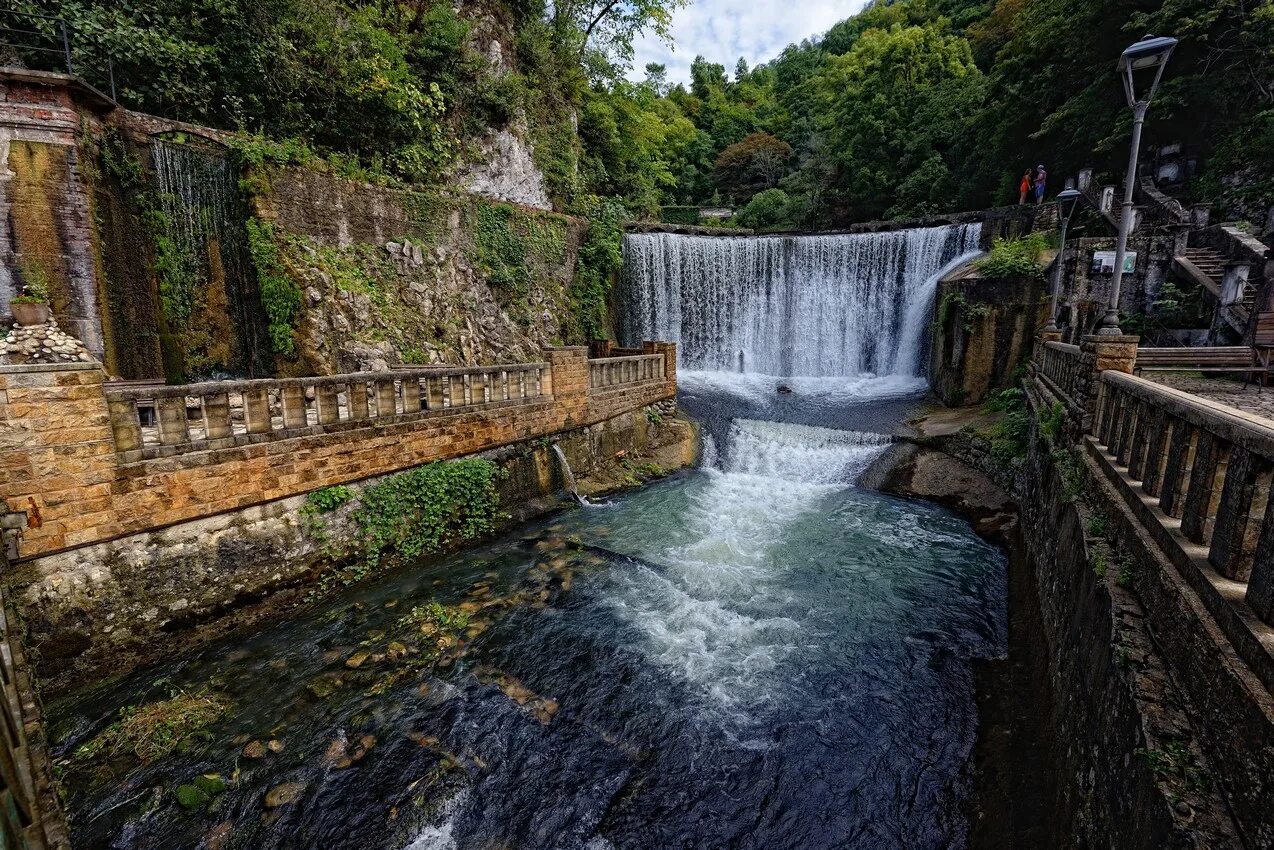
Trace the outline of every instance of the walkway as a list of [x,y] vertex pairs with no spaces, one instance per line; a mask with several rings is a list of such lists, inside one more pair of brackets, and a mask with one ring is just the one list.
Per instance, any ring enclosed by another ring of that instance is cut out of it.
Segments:
[[1197,373],[1179,372],[1147,372],[1141,376],[1156,383],[1229,406],[1250,414],[1274,420],[1274,387],[1262,387],[1256,384],[1245,385],[1242,381],[1217,377],[1201,377]]

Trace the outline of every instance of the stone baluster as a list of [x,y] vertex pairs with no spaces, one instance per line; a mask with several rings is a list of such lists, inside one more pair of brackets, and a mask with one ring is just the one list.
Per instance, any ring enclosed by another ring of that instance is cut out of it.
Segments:
[[[1269,487],[1269,475],[1268,464],[1243,446],[1235,445],[1231,449],[1210,542],[1208,561],[1222,574],[1233,579],[1244,581],[1248,579]],[[1258,489],[1258,480],[1263,481],[1265,486]]]
[[301,428],[309,426],[304,386],[288,384],[281,387],[280,392],[283,425],[284,429]]
[[350,419],[356,421],[368,420],[370,416],[367,385],[364,380],[356,379],[351,379],[348,385],[348,406]]
[[[340,418],[339,401],[339,384],[323,382],[317,385],[315,389],[318,418],[319,424],[324,425],[339,422]],[[348,384],[345,391],[349,392]]]
[[440,410],[444,408],[445,404],[444,389],[445,391],[444,378],[440,377],[428,377],[425,379],[426,401],[426,408],[433,410]]
[[142,438],[139,417],[135,400],[120,396],[108,397],[108,409],[116,450],[122,452],[138,450],[142,447]]
[[177,445],[189,442],[185,396],[160,396],[155,399],[159,438],[161,445]]
[[396,382],[391,378],[386,379],[376,379],[374,383],[376,402],[376,418],[391,418],[397,415],[397,395]]
[[272,423],[270,414],[268,389],[264,387],[253,387],[242,392],[245,426],[249,434],[269,433],[272,429]]
[[1229,446],[1206,430],[1201,430],[1198,437],[1194,461],[1184,496],[1181,529],[1186,538],[1196,543],[1206,543],[1223,483],[1224,467],[1228,458]]
[[420,379],[416,375],[402,378],[401,386],[404,414],[412,414],[422,411]]
[[233,427],[228,392],[217,392],[203,396],[202,403],[205,433],[206,438],[210,440],[216,440],[228,438],[233,435]]
[[1274,498],[1267,501],[1250,571],[1245,599],[1260,619],[1269,625],[1274,625]]

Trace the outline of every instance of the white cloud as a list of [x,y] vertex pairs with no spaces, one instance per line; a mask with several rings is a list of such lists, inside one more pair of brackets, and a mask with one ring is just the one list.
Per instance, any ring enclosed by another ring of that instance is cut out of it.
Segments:
[[644,66],[651,61],[668,66],[668,79],[673,82],[688,82],[690,66],[696,54],[723,65],[732,76],[737,58],[744,57],[750,66],[773,59],[788,44],[825,33],[833,24],[861,10],[868,0],[692,0],[691,5],[675,13],[672,26],[674,42],[672,49],[651,34],[644,35],[635,46],[635,61],[630,77],[635,80],[644,79]]

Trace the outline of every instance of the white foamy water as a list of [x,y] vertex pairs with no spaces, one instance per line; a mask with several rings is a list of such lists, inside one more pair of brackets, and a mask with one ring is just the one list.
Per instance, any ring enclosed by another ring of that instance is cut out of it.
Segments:
[[460,792],[443,806],[436,817],[437,822],[421,829],[404,850],[457,850],[457,840],[454,834],[455,820],[459,811],[467,800],[469,793],[467,789]]
[[708,480],[691,494],[691,505],[680,520],[687,525],[689,542],[674,545],[648,559],[666,568],[657,570],[640,563],[618,576],[622,589],[610,601],[623,618],[639,627],[647,637],[646,650],[652,659],[701,687],[723,707],[747,715],[746,706],[763,697],[772,685],[766,678],[803,640],[800,623],[787,617],[760,616],[752,604],[758,597],[781,592],[785,572],[791,565],[777,563],[772,552],[783,540],[785,530],[800,516],[818,508],[822,497],[851,485],[890,442],[886,436],[783,423],[736,419],[718,467],[705,469]]
[[688,369],[803,376],[918,375],[922,339],[939,275],[976,253],[980,225],[968,224],[867,234],[769,237],[705,237],[668,234],[629,234],[624,241],[623,313],[627,340],[658,339],[679,342],[679,362]]

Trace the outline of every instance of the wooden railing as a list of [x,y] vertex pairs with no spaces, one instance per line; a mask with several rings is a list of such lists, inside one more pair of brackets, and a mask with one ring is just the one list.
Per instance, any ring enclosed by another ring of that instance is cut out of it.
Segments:
[[666,376],[664,354],[644,354],[633,356],[611,357],[589,360],[589,388],[597,389],[656,380],[663,381]]
[[1274,428],[1269,421],[1127,374],[1106,370],[1102,375],[1095,438],[1162,511],[1167,518],[1179,521],[1179,533],[1190,543],[1206,548],[1206,562],[1220,575],[1244,586],[1242,597],[1254,613],[1267,624],[1274,624],[1274,500],[1269,499],[1274,467]]
[[1070,400],[1076,400],[1085,374],[1081,367],[1080,350],[1078,346],[1055,341],[1048,341],[1044,343],[1041,366],[1041,372],[1053,385],[1056,390]]
[[427,367],[310,378],[215,382],[177,386],[112,389],[107,385],[107,397],[117,450],[121,452],[140,450],[148,456],[218,448],[344,428],[358,423],[415,418],[423,414],[508,403],[526,403],[552,394],[548,363],[467,368]]

